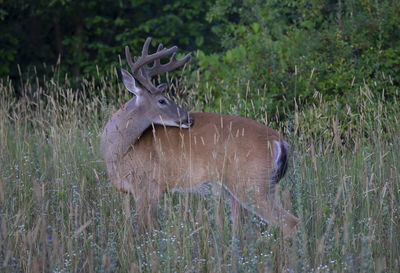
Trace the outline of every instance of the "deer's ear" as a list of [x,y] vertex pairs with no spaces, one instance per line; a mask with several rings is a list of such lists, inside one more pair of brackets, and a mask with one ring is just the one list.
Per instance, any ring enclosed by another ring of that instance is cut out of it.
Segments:
[[123,82],[125,86],[128,90],[129,91],[137,96],[140,96],[142,92],[142,90],[136,86],[134,77],[127,71],[126,70],[121,68],[121,71]]

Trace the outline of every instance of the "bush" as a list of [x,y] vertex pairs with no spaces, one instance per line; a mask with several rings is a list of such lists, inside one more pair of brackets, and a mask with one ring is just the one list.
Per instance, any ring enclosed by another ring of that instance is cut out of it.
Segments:
[[242,97],[252,97],[255,103],[261,100],[257,93],[247,94],[249,84],[255,90],[265,90],[268,112],[273,113],[276,107],[294,109],[294,99],[307,104],[316,103],[313,94],[317,91],[328,100],[336,99],[341,103],[355,104],[354,95],[358,91],[354,86],[366,84],[377,86],[377,90],[383,90],[390,101],[400,81],[399,61],[400,39],[399,18],[393,10],[399,11],[399,3],[390,0],[381,2],[369,1],[358,2],[348,1],[344,3],[332,1],[267,1],[250,0],[233,3],[229,1],[218,1],[208,14],[208,19],[219,25],[213,29],[221,39],[222,48],[220,53],[206,54],[200,51],[198,55],[198,62],[203,78],[199,93],[206,94],[208,89],[212,89],[217,97],[213,107],[217,107],[219,99],[232,103],[236,98],[228,97],[232,89],[239,90]]

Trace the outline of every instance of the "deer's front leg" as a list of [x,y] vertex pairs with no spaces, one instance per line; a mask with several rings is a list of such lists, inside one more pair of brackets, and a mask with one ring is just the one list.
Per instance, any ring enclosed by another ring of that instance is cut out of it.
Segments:
[[135,187],[136,189],[134,196],[135,197],[137,221],[140,232],[147,232],[153,230],[156,225],[155,225],[153,220],[156,209],[160,198],[162,194],[162,190],[158,187],[156,182],[153,178],[148,180],[146,178],[144,181],[142,180],[139,187]]

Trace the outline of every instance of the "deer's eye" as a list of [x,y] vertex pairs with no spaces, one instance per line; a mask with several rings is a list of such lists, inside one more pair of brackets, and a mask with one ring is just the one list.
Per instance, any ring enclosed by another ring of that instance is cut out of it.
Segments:
[[167,104],[166,103],[166,100],[164,99],[160,99],[158,102],[163,105]]

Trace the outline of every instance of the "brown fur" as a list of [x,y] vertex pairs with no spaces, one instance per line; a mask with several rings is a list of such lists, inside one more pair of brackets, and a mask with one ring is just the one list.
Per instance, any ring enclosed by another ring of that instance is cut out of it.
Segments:
[[136,201],[138,218],[145,226],[149,224],[151,212],[156,205],[163,192],[167,190],[182,189],[189,190],[199,188],[208,181],[221,186],[230,195],[232,204],[232,219],[237,218],[237,207],[243,206],[259,216],[266,221],[280,226],[285,235],[293,234],[299,222],[297,218],[287,212],[274,202],[271,192],[280,177],[276,175],[278,171],[276,164],[277,146],[281,147],[281,154],[286,156],[286,148],[282,136],[276,131],[250,119],[211,113],[192,113],[195,123],[191,128],[187,129],[157,125],[144,131],[138,141],[131,146],[118,165],[114,172],[109,172],[110,178],[117,189],[132,193]]

